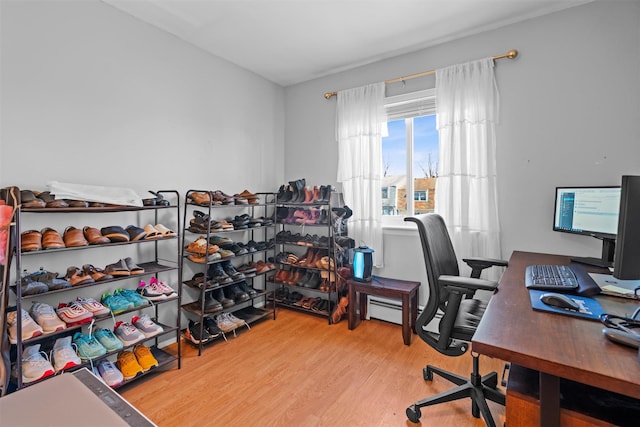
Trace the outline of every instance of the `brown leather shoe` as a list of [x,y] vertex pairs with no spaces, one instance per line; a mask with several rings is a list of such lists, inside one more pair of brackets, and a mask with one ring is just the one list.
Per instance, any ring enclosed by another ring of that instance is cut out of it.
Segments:
[[35,196],[35,194],[30,190],[21,190],[20,193],[21,206],[24,208],[43,208],[47,205],[45,201]]
[[55,249],[64,248],[65,244],[62,238],[59,233],[55,230],[51,228],[47,227],[41,231],[42,239],[42,245],[43,249]]
[[90,245],[97,245],[110,243],[110,239],[102,235],[101,231],[93,227],[85,226],[83,229],[83,235]]
[[40,193],[34,193],[37,197],[45,202],[47,208],[57,208],[70,207],[64,200],[54,198],[56,197],[53,195],[48,191]]
[[74,266],[72,266],[67,269],[67,272],[64,279],[71,283],[72,286],[75,286],[83,284],[92,283],[94,282],[94,279],[79,268]]
[[70,226],[65,229],[63,237],[64,243],[67,248],[76,247],[88,246],[89,242],[85,238],[82,230],[76,228],[72,226]]
[[95,282],[103,280],[111,279],[114,277],[111,275],[106,273],[105,271],[93,266],[89,264],[85,264],[82,269],[85,275],[90,276]]
[[188,195],[188,199],[189,197],[193,202],[194,203],[198,205],[208,205],[211,203],[211,199],[209,193],[201,192],[195,192]]
[[21,251],[24,252],[34,251],[42,249],[42,235],[40,231],[34,230],[30,230],[22,233],[21,236]]

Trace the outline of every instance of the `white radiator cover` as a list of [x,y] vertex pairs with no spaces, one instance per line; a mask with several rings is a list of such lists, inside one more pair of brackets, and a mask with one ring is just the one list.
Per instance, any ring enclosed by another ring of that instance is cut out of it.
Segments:
[[[370,296],[368,300],[367,319],[371,319],[372,318],[389,322],[395,324],[402,325],[402,305],[401,301],[374,296]],[[426,329],[431,332],[437,332],[437,326],[442,315],[439,311],[433,320],[427,325]],[[419,306],[418,309],[418,317],[423,309]]]

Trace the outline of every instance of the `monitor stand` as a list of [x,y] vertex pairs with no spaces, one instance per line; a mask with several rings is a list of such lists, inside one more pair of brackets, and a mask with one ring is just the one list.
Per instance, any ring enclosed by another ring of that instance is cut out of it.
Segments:
[[613,266],[612,262],[603,261],[603,260],[599,258],[589,257],[570,257],[571,261],[592,266],[603,268],[609,268]]
[[615,249],[615,239],[606,238],[593,235],[593,237],[599,238],[602,242],[602,254],[601,258],[585,257],[572,257],[571,261],[592,266],[603,268],[609,268],[613,267],[613,261]]

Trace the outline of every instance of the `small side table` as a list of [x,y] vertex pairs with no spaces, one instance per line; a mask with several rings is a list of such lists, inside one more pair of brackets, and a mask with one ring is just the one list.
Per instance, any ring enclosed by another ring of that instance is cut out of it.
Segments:
[[[415,326],[417,317],[418,297],[418,290],[420,282],[391,279],[377,276],[372,276],[371,282],[360,282],[353,280],[348,280],[349,294],[348,317],[348,326],[351,331],[359,325],[359,321],[366,319],[367,309],[368,295],[372,295],[402,300],[402,328],[403,340],[405,345],[410,345],[411,341],[411,336]],[[360,316],[359,320],[356,317],[356,307],[359,306]]]

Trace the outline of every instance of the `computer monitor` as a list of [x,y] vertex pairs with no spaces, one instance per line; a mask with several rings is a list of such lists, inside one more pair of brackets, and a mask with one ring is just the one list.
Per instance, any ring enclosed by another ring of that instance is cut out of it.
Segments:
[[636,280],[640,279],[640,176],[622,176],[620,208],[619,212],[618,230],[614,261],[614,269],[613,276],[621,280]]
[[620,186],[594,186],[590,187],[556,187],[555,199],[553,231],[587,235],[602,240],[602,253],[601,258],[582,257],[573,257],[572,261],[603,267],[611,267],[614,257],[615,245],[618,228],[621,191]]

